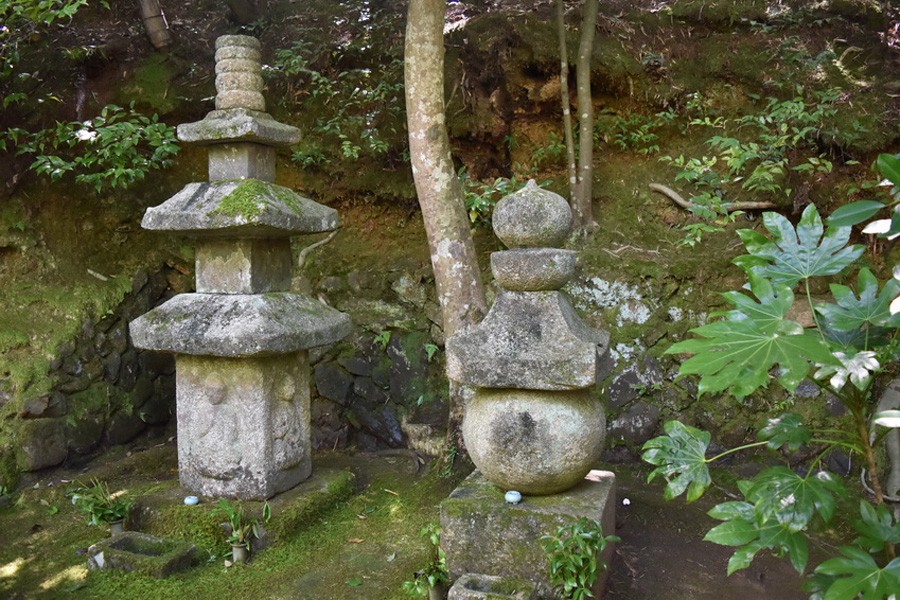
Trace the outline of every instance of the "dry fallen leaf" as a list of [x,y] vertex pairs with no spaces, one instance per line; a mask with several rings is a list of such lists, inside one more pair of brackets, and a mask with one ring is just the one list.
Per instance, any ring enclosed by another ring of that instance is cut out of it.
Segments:
[[351,543],[362,543],[364,540],[360,538],[352,538],[348,540]]

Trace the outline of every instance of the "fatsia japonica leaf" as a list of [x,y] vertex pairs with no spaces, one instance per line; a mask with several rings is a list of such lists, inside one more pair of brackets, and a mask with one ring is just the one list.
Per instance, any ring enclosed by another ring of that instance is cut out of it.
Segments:
[[835,510],[835,495],[844,495],[845,492],[840,482],[824,470],[804,478],[783,466],[767,468],[754,477],[744,492],[747,500],[753,503],[757,522],[765,522],[773,518],[792,532],[802,531],[807,527],[814,514],[818,513],[827,524],[833,517]]
[[668,501],[687,491],[686,501],[692,502],[701,496],[711,483],[705,454],[710,441],[710,433],[683,424],[678,421],[668,421],[664,427],[666,435],[654,438],[644,443],[642,459],[656,467],[647,478],[648,483],[661,474],[667,481],[664,496]]
[[851,227],[830,227],[826,230],[815,206],[810,203],[804,211],[796,228],[782,214],[767,211],[763,216],[764,227],[771,233],[772,240],[753,230],[738,230],[739,234],[749,254],[737,257],[733,262],[748,272],[754,272],[779,285],[795,286],[799,281],[815,276],[835,275],[859,258],[865,248],[860,245],[846,246],[851,232]]
[[817,311],[825,317],[829,328],[846,332],[862,330],[871,334],[873,341],[884,336],[887,328],[900,327],[900,313],[891,316],[890,305],[892,301],[900,292],[900,282],[893,278],[887,281],[879,294],[877,278],[866,268],[861,268],[857,280],[858,298],[851,288],[838,284],[831,284],[830,287],[837,304],[828,303],[816,307]]
[[900,587],[900,558],[895,558],[883,568],[880,568],[871,555],[861,549],[850,546],[841,546],[840,551],[842,556],[825,561],[815,569],[816,573],[838,577],[825,592],[824,600],[855,600],[859,597],[863,600],[882,600],[896,594]]
[[771,449],[776,450],[785,444],[790,451],[796,451],[802,446],[808,443],[812,436],[812,432],[802,424],[801,416],[791,413],[785,413],[777,417],[769,419],[766,424],[758,433],[758,439],[768,441],[767,446]]
[[832,227],[853,226],[867,220],[876,214],[880,210],[885,207],[885,203],[871,200],[850,203],[835,210],[827,219],[827,224]]
[[788,554],[793,566],[802,574],[808,560],[808,547],[804,534],[791,531],[787,526],[772,518],[761,520],[757,516],[754,505],[748,502],[735,501],[719,504],[709,511],[709,515],[724,522],[709,531],[703,540],[723,545],[737,547],[728,564],[728,575],[738,570],[748,567],[757,553],[767,548],[779,555]]
[[700,337],[676,343],[665,351],[670,354],[686,353],[695,355],[682,363],[678,376],[693,374],[700,375],[698,395],[728,390],[736,397],[741,398],[768,384],[770,370],[776,365],[780,367],[778,379],[786,389],[793,391],[809,371],[809,361],[824,364],[835,364],[835,359],[820,336],[805,331],[798,323],[784,318],[793,301],[793,293],[785,286],[772,286],[763,278],[754,274],[751,278],[751,289],[759,300],[758,304],[745,295],[735,292],[723,296],[736,308],[726,314],[727,319],[690,330]]
[[860,500],[860,519],[853,522],[853,527],[860,535],[853,542],[871,552],[876,552],[884,548],[886,544],[900,544],[900,521],[895,521],[891,512],[884,504],[874,507],[865,500]]

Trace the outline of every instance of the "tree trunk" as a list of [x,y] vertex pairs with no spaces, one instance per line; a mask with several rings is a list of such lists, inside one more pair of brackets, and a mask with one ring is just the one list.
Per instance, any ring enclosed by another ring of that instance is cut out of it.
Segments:
[[576,196],[579,207],[575,210],[576,227],[582,230],[592,229],[595,225],[592,206],[593,146],[593,111],[591,85],[591,58],[598,14],[598,0],[584,0],[583,17],[581,26],[579,50],[576,65],[577,91],[577,101],[579,116],[579,145],[577,179],[578,179]]
[[[443,30],[446,0],[410,0],[405,41],[405,90],[410,152],[414,180],[427,234],[438,297],[442,310],[444,333],[447,337],[480,321],[486,311],[486,301],[463,199],[462,188],[454,170],[446,125],[444,94],[444,53]],[[465,409],[465,394],[458,384],[450,383],[450,417],[448,425],[448,445],[455,446],[458,456],[466,456],[461,434],[461,424]]]
[[571,107],[568,84],[569,65],[566,38],[565,13],[564,0],[557,0],[557,12],[560,55],[560,90],[563,115],[564,134],[566,147],[566,159],[569,184],[570,206],[579,208],[581,204],[577,196],[578,186],[578,180],[576,172],[576,167],[573,130],[571,114]]
[[140,7],[142,19],[147,33],[153,46],[158,49],[164,48],[172,43],[172,38],[166,21],[160,6],[158,0],[138,0]]

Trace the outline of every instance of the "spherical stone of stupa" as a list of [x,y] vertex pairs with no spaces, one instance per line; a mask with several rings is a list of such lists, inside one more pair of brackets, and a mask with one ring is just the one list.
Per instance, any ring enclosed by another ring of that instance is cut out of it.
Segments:
[[571,279],[575,271],[577,255],[573,251],[550,248],[524,248],[491,253],[491,269],[495,280],[502,288],[512,291],[546,291],[559,289]]
[[606,419],[602,403],[587,390],[556,392],[537,390],[495,389],[478,388],[467,409],[463,424],[464,440],[473,462],[487,479],[503,490],[514,489],[526,495],[548,495],[565,491],[580,482],[600,458],[606,435]]
[[524,188],[501,199],[494,208],[492,222],[494,231],[498,238],[509,248],[538,247],[557,247],[561,245],[570,231],[572,222],[572,213],[567,201],[559,195],[540,187],[531,179]]

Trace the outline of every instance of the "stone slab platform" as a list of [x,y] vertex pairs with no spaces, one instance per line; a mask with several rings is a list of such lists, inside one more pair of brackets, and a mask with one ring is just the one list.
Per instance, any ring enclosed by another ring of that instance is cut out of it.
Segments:
[[179,540],[163,539],[146,534],[132,531],[127,531],[121,534],[94,544],[88,550],[88,569],[112,569],[138,573],[158,578],[164,578],[174,573],[191,567],[194,561],[196,548],[189,542]]
[[[611,471],[590,471],[585,480],[566,492],[549,496],[527,496],[516,506],[504,501],[504,491],[497,488],[476,471],[460,484],[441,504],[440,513],[442,531],[441,545],[445,552],[451,580],[455,580],[465,574],[472,573],[516,579],[523,579],[534,583],[538,598],[555,598],[548,576],[547,560],[540,542],[541,535],[554,535],[560,526],[572,524],[582,517],[598,520],[602,525],[605,536],[615,532],[615,476]],[[604,571],[593,588],[594,597],[601,599],[606,577]],[[613,545],[608,543],[602,557],[607,565],[611,564]]]

